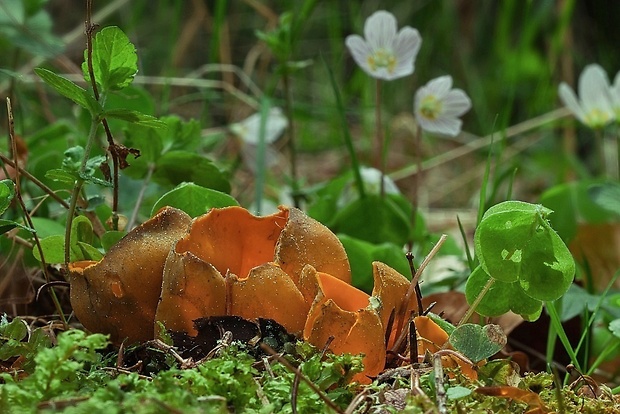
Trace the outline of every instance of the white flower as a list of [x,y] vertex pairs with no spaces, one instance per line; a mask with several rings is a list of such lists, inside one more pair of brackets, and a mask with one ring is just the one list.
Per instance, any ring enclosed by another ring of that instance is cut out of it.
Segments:
[[[241,139],[241,151],[244,162],[252,172],[256,173],[258,168],[258,146],[260,138],[261,114],[255,113],[241,122],[230,125],[230,130]],[[269,168],[277,163],[278,154],[270,145],[278,139],[288,125],[287,119],[283,114],[281,108],[271,107],[265,122],[265,137],[264,135],[265,149],[263,166]]]
[[559,87],[559,97],[566,107],[584,124],[592,128],[602,128],[610,122],[614,120],[615,116],[610,95],[610,87],[608,78],[606,73],[600,65],[592,64],[586,67],[579,77],[578,87],[579,91],[579,100],[572,88],[562,81]]
[[[260,137],[261,113],[255,113],[241,122],[231,125],[229,129],[244,142],[253,145],[258,145]],[[276,141],[286,128],[288,124],[287,118],[283,114],[281,109],[277,107],[272,107],[268,113],[265,126],[265,132],[264,143],[270,144]]]
[[462,121],[458,118],[471,108],[471,101],[464,91],[457,89],[451,89],[452,85],[452,76],[442,76],[430,81],[424,86],[419,88],[415,95],[414,112],[418,123],[421,128],[428,132],[452,136],[458,135],[461,129]]
[[[380,188],[382,174],[380,170],[369,167],[360,167],[360,173],[364,186],[365,193],[372,195],[380,195],[381,186]],[[337,204],[340,208],[355,200],[359,197],[358,190],[353,180],[346,184],[338,200]],[[400,194],[400,191],[392,179],[385,175],[383,176],[384,190],[384,194]]]
[[357,64],[372,77],[379,79],[391,80],[412,74],[414,70],[414,62],[421,45],[421,37],[417,30],[407,26],[402,28],[397,34],[397,20],[391,13],[384,11],[377,11],[366,20],[364,27],[364,33],[365,39],[358,35],[351,35],[347,36],[345,43]]

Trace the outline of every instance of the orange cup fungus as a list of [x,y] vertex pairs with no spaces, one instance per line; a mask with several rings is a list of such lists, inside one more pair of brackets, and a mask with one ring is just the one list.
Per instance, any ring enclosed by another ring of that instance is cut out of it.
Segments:
[[196,334],[193,321],[201,317],[234,315],[249,319],[270,318],[281,324],[290,332],[321,348],[334,336],[329,348],[338,353],[364,353],[365,371],[353,379],[364,382],[384,370],[386,351],[395,338],[385,339],[388,322],[392,313],[397,311],[407,292],[409,281],[389,266],[379,262],[373,262],[374,286],[372,297],[350,285],[351,273],[346,252],[337,237],[328,229],[296,208],[280,207],[280,211],[269,216],[257,217],[240,207],[214,209],[193,220],[182,211],[167,206],[145,223],[133,230],[113,247],[100,262],[83,261],[70,264],[71,300],[76,316],[87,329],[110,334],[112,340],[135,342],[151,339],[156,335],[156,322],[162,322],[167,329]]

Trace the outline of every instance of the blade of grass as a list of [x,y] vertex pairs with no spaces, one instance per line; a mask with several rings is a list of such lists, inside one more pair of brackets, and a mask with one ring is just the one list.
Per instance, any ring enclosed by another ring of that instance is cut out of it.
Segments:
[[472,273],[476,266],[474,257],[472,256],[468,243],[467,237],[463,226],[459,216],[457,214],[457,221],[462,239],[464,243],[465,252],[467,257],[468,265]]
[[564,347],[570,358],[572,364],[581,372],[582,372],[575,350],[572,347],[564,329],[562,325],[561,320],[556,308],[556,304],[558,301],[552,302],[546,302],[545,305],[549,314],[552,326],[556,332],[557,336]]
[[351,164],[356,185],[360,198],[365,198],[365,193],[364,186],[360,171],[360,167],[357,156],[350,133],[342,100],[333,72],[322,55],[321,56],[322,62],[328,73],[333,92],[336,100],[336,108],[341,121],[344,140],[351,160]]

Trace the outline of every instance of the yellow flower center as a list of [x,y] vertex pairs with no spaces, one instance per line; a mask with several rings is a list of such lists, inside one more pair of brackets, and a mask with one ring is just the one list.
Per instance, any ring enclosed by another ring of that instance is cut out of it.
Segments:
[[372,55],[368,56],[367,60],[370,67],[374,72],[379,68],[386,68],[389,73],[393,73],[397,62],[396,58],[392,52],[384,49],[380,49],[375,51]]
[[441,112],[442,108],[442,103],[436,96],[432,95],[428,95],[423,98],[420,105],[420,111],[421,115],[430,120],[434,120],[438,118]]
[[585,115],[585,120],[584,118],[585,123],[592,128],[601,128],[605,126],[610,120],[610,115],[606,112],[599,109],[594,109]]

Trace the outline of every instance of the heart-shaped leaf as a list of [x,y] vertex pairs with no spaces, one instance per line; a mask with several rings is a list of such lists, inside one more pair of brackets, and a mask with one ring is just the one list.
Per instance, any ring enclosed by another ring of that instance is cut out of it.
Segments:
[[475,324],[463,324],[455,329],[450,336],[450,342],[455,349],[476,363],[493,355],[503,348],[507,341],[505,334],[498,325],[491,324],[483,326]]

